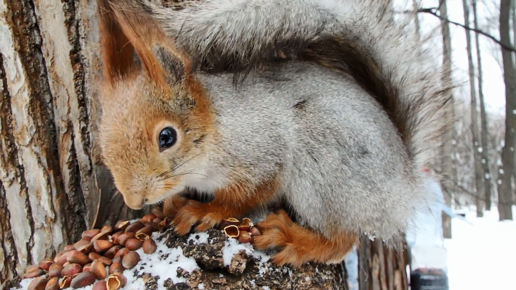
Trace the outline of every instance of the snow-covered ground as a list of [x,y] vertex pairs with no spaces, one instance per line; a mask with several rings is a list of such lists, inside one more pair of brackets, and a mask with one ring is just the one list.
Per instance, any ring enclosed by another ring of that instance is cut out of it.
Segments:
[[[516,290],[516,222],[512,221],[499,222],[496,208],[493,212],[486,212],[484,218],[477,218],[474,210],[467,213],[466,218],[472,225],[458,219],[452,219],[452,239],[445,239],[445,246],[448,251],[448,266],[449,290]],[[516,214],[515,206],[512,213]]]

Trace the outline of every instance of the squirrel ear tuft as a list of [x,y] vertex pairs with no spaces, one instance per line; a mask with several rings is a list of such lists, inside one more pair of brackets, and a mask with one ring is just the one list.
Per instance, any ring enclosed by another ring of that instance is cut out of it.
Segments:
[[143,8],[140,3],[133,1],[120,0],[111,2],[111,6],[122,31],[134,48],[141,62],[142,67],[147,75],[156,85],[165,87],[171,84],[171,82],[181,81],[189,68],[189,62],[187,58],[175,48],[175,46],[171,39],[167,38],[163,30],[152,14]]
[[103,71],[104,77],[108,84],[113,85],[117,79],[123,78],[134,69],[134,48],[127,37],[122,30],[121,26],[116,19],[111,6],[109,0],[97,0],[100,39],[101,47],[101,56],[103,64]]
[[155,45],[152,48],[153,55],[154,54],[164,70],[166,74],[166,79],[169,84],[180,82],[183,80],[187,71],[186,65],[185,58],[183,57],[175,51],[163,46]]

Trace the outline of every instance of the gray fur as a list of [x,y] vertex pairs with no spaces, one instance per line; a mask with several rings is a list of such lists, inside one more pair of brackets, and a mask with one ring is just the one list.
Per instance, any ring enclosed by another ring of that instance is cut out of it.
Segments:
[[439,71],[434,68],[428,56],[428,52],[422,51],[420,43],[416,43],[409,27],[411,15],[397,22],[390,8],[391,1],[377,0],[289,0],[206,0],[183,2],[184,9],[176,11],[146,3],[155,16],[160,19],[169,36],[175,40],[177,45],[183,47],[197,63],[205,65],[204,69],[239,69],[262,65],[268,60],[272,60],[278,57],[296,58],[302,50],[322,39],[342,38],[348,43],[372,58],[380,70],[379,75],[398,92],[399,105],[401,112],[390,112],[398,115],[403,114],[410,115],[405,125],[410,127],[410,139],[406,145],[417,167],[427,166],[437,138],[448,125],[442,122],[443,105],[451,95],[450,84],[442,84]]
[[[318,230],[329,237],[337,229],[354,233],[369,232],[388,239],[402,231],[417,202],[424,200],[425,192],[420,187],[415,168],[410,160],[394,126],[380,106],[351,79],[311,63],[294,62],[283,65],[272,72],[252,72],[238,88],[233,87],[231,74],[199,76],[206,89],[216,113],[217,131],[220,135],[212,155],[218,158],[207,163],[216,167],[240,165],[255,184],[260,184],[272,176],[279,175],[282,183],[279,195],[283,195],[295,211],[301,223]],[[295,105],[304,100],[300,107]]]
[[[439,73],[428,65],[427,58],[413,40],[404,23],[395,23],[385,0],[208,0],[198,3],[188,2],[183,10],[175,11],[142,2],[159,19],[170,37],[193,58],[195,73],[205,88],[215,113],[216,134],[205,138],[206,145],[202,163],[205,168],[183,166],[177,175],[195,169],[202,173],[180,185],[206,192],[243,180],[250,181],[256,186],[279,175],[280,187],[277,198],[284,197],[300,218],[300,223],[319,231],[328,237],[337,229],[358,234],[366,232],[388,240],[402,232],[417,208],[425,205],[428,196],[424,188],[420,168],[428,165],[436,138],[446,125],[442,121],[442,107],[451,92],[440,84]],[[316,57],[324,40],[338,40],[337,46],[323,49],[356,52],[364,60],[355,67],[328,57]],[[380,91],[369,91],[375,86],[355,73],[362,68],[370,69],[371,79],[379,83]],[[250,75],[235,87],[232,72],[246,70]],[[230,168],[238,168],[240,172],[229,174]],[[308,61],[303,61],[306,56],[315,53]],[[142,96],[137,103],[146,103]],[[289,61],[277,63],[278,58]]]
[[[388,114],[408,116],[402,125],[408,127],[407,140],[403,145],[379,106],[350,78],[331,76],[336,83],[330,87],[323,79],[305,73],[306,82],[298,82],[299,87],[276,97],[257,90],[253,95],[256,100],[241,96],[233,108],[226,109],[234,115],[245,109],[245,116],[255,116],[257,120],[271,120],[254,129],[270,136],[251,138],[250,131],[230,137],[247,136],[247,140],[275,140],[271,144],[282,145],[289,148],[281,156],[283,163],[283,188],[293,206],[311,226],[321,230],[328,221],[342,221],[347,228],[374,233],[386,238],[403,229],[415,208],[426,205],[426,196],[420,186],[420,169],[428,165],[437,144],[437,138],[447,126],[443,121],[443,106],[451,94],[447,84],[442,84],[439,71],[433,68],[426,53],[414,39],[407,22],[403,20],[396,22],[390,10],[390,1],[367,0],[363,1],[349,0],[206,0],[186,3],[180,12],[149,5],[154,15],[160,19],[166,32],[207,71],[221,69],[237,71],[241,68],[258,67],[277,58],[296,59],[306,48],[322,39],[342,39],[372,59],[379,70],[379,77],[395,90],[399,109]],[[272,148],[260,157],[243,153],[241,157],[272,161],[280,151]],[[307,95],[313,98],[300,112],[286,106]],[[369,146],[369,159],[364,159],[356,153],[360,146]],[[267,132],[272,128],[281,128],[281,123],[287,126],[283,132]],[[290,73],[294,83],[303,76]],[[251,148],[237,143],[245,153]],[[312,97],[319,90],[323,93],[318,97]],[[254,167],[256,160],[248,162]],[[243,105],[243,98],[250,102]],[[210,94],[218,95],[215,89]],[[241,129],[250,130],[242,125]]]

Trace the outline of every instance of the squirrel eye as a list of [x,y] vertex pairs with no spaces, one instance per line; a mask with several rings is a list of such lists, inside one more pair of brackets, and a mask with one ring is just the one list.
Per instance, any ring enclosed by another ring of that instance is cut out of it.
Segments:
[[177,139],[177,134],[173,127],[166,127],[160,131],[158,138],[158,141],[160,152],[165,150],[171,147],[176,143]]

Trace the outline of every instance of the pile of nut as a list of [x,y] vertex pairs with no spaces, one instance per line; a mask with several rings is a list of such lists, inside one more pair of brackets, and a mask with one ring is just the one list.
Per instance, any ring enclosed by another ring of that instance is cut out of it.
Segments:
[[29,266],[23,278],[36,278],[28,286],[28,290],[56,290],[71,287],[75,289],[94,284],[93,290],[100,290],[105,289],[114,290],[122,288],[126,283],[126,279],[122,274],[125,269],[132,269],[140,260],[139,254],[135,251],[141,248],[145,254],[153,254],[158,246],[152,238],[152,232],[162,231],[168,227],[170,220],[166,218],[160,210],[154,208],[151,214],[146,215],[136,222],[119,221],[112,227],[107,225],[99,229],[88,230],[82,233],[82,239],[72,245],[67,246],[52,259],[45,258],[36,265]]
[[260,231],[254,226],[249,218],[245,218],[241,221],[235,218],[228,218],[223,220],[219,226],[219,229],[223,230],[225,234],[229,237],[238,239],[239,243],[249,243],[253,236],[260,235]]
[[[23,278],[36,278],[28,286],[28,290],[56,290],[71,287],[75,289],[80,288],[94,284],[92,290],[115,290],[124,287],[127,281],[122,274],[124,270],[134,268],[140,260],[140,255],[135,251],[141,248],[145,254],[151,254],[155,252],[157,247],[156,243],[152,238],[152,233],[157,231],[162,232],[169,227],[170,221],[159,209],[155,208],[151,213],[134,222],[120,220],[112,227],[107,225],[99,229],[93,229],[82,232],[82,239],[72,245],[68,245],[52,259],[45,258],[36,265],[29,266]],[[244,218],[242,222],[235,218],[227,218],[219,225],[219,229],[224,231],[226,236],[237,239],[242,243],[247,243],[251,242],[251,236],[261,234],[248,218]]]

